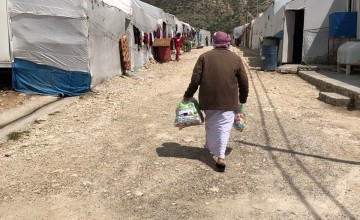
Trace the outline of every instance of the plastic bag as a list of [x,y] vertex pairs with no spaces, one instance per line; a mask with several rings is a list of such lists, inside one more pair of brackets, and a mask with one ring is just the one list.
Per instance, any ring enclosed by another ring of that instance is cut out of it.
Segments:
[[194,98],[190,98],[186,100],[182,100],[178,105],[176,109],[176,115],[174,125],[180,129],[184,128],[185,127],[197,125],[201,125],[204,121],[203,116],[200,110],[199,105],[196,99]]
[[243,131],[244,127],[245,129],[246,121],[246,113],[245,106],[243,104],[239,104],[238,108],[235,112],[235,117],[233,126],[236,130]]

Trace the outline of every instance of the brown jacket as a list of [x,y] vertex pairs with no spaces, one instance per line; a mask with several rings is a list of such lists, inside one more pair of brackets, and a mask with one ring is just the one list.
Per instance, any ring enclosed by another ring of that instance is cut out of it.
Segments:
[[194,67],[191,81],[184,95],[185,99],[192,97],[200,85],[199,97],[200,110],[236,110],[239,102],[242,103],[246,103],[248,95],[248,82],[247,73],[242,62],[241,58],[232,52],[224,48],[216,48],[201,55],[200,55]]

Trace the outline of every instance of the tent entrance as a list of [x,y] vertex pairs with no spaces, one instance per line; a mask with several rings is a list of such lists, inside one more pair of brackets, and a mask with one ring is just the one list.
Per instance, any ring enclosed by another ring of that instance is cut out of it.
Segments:
[[168,37],[167,34],[166,24],[164,21],[162,25],[163,33],[163,38],[167,38]]
[[282,60],[283,63],[291,63],[298,64],[302,63],[303,41],[304,18],[304,10],[286,10],[285,15],[284,32]]
[[296,10],[295,13],[295,19],[293,43],[293,63],[297,64],[301,64],[302,62],[302,56],[303,40],[304,20],[304,10]]
[[11,90],[12,88],[12,72],[11,68],[0,68],[0,90]]

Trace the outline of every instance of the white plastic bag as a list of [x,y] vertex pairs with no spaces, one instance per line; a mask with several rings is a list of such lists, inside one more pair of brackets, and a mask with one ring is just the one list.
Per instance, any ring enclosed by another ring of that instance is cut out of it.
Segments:
[[175,126],[180,128],[181,129],[185,127],[197,125],[201,125],[204,121],[203,116],[200,110],[199,105],[196,99],[194,98],[190,98],[186,100],[182,100],[178,105],[176,109],[176,115],[174,124]]

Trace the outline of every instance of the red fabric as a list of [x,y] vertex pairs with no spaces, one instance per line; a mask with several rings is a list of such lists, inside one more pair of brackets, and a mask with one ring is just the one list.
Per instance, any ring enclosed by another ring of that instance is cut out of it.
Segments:
[[181,59],[179,57],[180,55],[180,46],[175,46],[176,54],[176,59],[177,61]]
[[148,33],[144,33],[144,44],[148,44],[149,42],[149,34]]
[[181,47],[182,45],[182,41],[180,37],[175,36],[175,37],[172,38],[172,39],[174,43],[175,47]]
[[182,39],[180,37],[176,36],[171,39],[173,40],[176,52],[176,60],[177,60],[181,59],[179,58],[180,54],[180,49],[182,45]]
[[161,29],[159,28],[157,28],[156,35],[157,38],[160,38],[161,36]]

